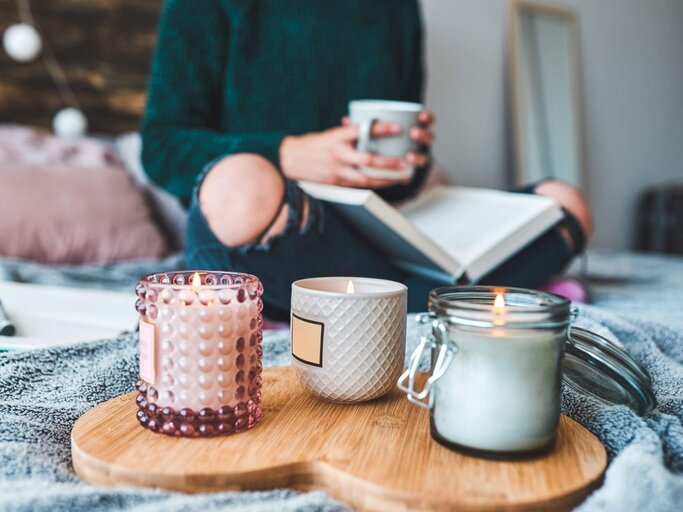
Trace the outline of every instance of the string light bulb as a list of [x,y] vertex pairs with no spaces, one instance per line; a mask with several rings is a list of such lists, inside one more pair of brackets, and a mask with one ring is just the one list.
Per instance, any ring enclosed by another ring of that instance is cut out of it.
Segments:
[[14,60],[20,62],[30,62],[36,59],[41,53],[43,46],[42,39],[35,27],[27,23],[19,23],[10,26],[3,34],[3,47],[8,56]]
[[32,12],[29,0],[16,0],[20,23],[10,26],[3,35],[3,46],[8,55],[17,62],[29,62],[36,59],[40,55],[63,103],[67,107],[58,111],[53,118],[52,124],[54,133],[61,137],[78,137],[86,134],[88,127],[87,119],[80,107],[63,71],[47,41],[43,39],[38,31]]
[[57,136],[65,138],[73,138],[83,136],[87,131],[88,123],[84,114],[78,109],[72,107],[68,107],[58,111],[54,117],[52,123],[53,131]]

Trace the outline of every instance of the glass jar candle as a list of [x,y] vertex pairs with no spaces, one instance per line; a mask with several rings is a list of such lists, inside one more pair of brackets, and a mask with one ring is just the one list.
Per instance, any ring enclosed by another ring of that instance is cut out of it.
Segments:
[[[430,312],[419,317],[420,321],[432,324],[432,335],[423,337],[399,386],[408,392],[410,401],[431,408],[431,435],[441,443],[454,448],[484,454],[517,454],[542,450],[553,443],[559,422],[563,351],[571,318],[570,305],[566,299],[546,293],[510,288],[502,290],[486,287],[451,287],[434,289],[430,294]],[[421,353],[429,348],[432,352],[431,376],[422,392],[415,391],[415,376]]]
[[142,278],[136,286],[136,308],[140,315],[140,379],[137,385],[137,419],[141,425],[153,431],[175,436],[202,437],[243,431],[254,426],[261,416],[262,298],[263,289],[259,280],[253,275],[225,272],[195,272],[154,273]]

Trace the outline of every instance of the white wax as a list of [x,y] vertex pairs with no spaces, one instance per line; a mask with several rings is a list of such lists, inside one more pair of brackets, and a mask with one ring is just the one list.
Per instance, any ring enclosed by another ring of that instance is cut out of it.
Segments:
[[352,282],[354,288],[353,293],[357,296],[366,296],[393,295],[406,289],[404,284],[396,282],[382,279],[358,277],[321,277],[319,278],[309,278],[300,280],[293,283],[293,288],[302,293],[306,293],[318,295],[322,293],[339,294],[346,294],[350,282]]
[[459,349],[443,377],[435,383],[435,398],[432,419],[438,434],[448,441],[467,447],[486,451],[507,452],[531,450],[543,447],[553,438],[559,421],[559,407],[560,365],[565,333],[500,328],[475,332],[452,327],[448,333]]

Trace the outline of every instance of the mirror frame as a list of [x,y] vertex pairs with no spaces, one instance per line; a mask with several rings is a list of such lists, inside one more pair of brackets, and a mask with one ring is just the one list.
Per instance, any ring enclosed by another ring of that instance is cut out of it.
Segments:
[[514,185],[527,185],[531,179],[526,176],[527,157],[526,152],[527,138],[522,114],[524,107],[521,70],[517,63],[522,51],[520,42],[520,17],[523,11],[533,11],[551,16],[564,18],[568,24],[570,69],[572,69],[572,99],[575,123],[576,161],[579,167],[578,172],[579,188],[585,192],[587,184],[585,157],[585,135],[584,131],[581,65],[580,48],[580,36],[577,16],[574,10],[556,5],[538,2],[533,0],[510,0],[508,26],[508,59],[510,86],[511,118],[512,134],[514,149],[514,170],[511,176]]

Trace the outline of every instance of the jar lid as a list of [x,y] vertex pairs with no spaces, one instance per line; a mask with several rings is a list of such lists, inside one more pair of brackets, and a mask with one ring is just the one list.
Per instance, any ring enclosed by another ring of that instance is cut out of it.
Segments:
[[651,379],[645,368],[634,359],[624,350],[600,335],[579,327],[571,327],[568,340],[566,344],[563,366],[563,380],[566,385],[581,393],[589,395],[605,403],[612,405],[626,405],[640,415],[647,414],[656,408],[657,404],[651,385]]

